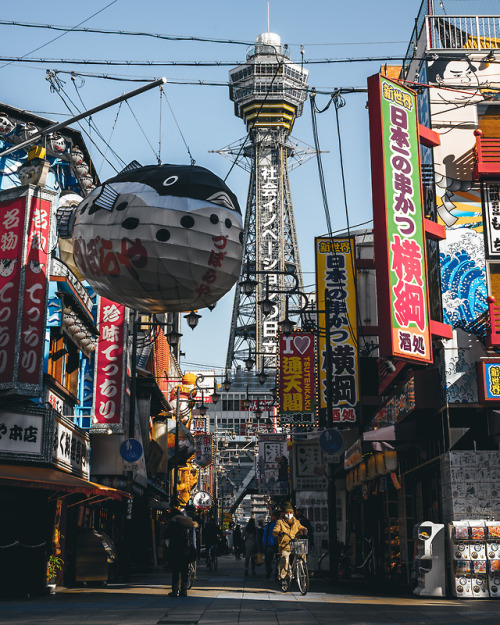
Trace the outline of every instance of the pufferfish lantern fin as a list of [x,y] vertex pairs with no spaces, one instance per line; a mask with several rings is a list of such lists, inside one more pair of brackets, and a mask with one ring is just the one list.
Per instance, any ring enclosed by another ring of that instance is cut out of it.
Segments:
[[119,175],[142,167],[142,166],[138,161],[134,160],[133,160],[122,170],[119,173]]
[[236,210],[234,205],[231,199],[228,194],[223,191],[218,191],[206,199],[206,200],[218,205],[223,206],[231,210]]
[[102,189],[98,197],[94,202],[94,205],[109,211],[112,211],[115,202],[119,194],[111,185],[107,185],[105,184]]

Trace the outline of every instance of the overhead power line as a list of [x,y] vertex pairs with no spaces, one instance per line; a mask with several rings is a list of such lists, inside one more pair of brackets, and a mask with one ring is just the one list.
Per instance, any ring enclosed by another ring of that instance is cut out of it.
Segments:
[[254,42],[208,37],[201,37],[190,35],[173,35],[135,31],[120,30],[99,28],[82,28],[57,25],[22,22],[4,20],[0,20],[0,25],[15,26],[20,27],[48,29],[57,31],[72,32],[81,32],[97,34],[106,34],[128,36],[139,36],[159,39],[163,40],[182,41],[191,41],[215,43],[241,45],[249,46],[254,44]]
[[[128,36],[138,36],[175,41],[192,41],[250,46],[256,43],[253,41],[248,41],[232,39],[208,37],[188,35],[174,35],[158,33],[152,33],[141,31],[134,31],[100,28],[82,28],[59,25],[46,24],[5,20],[0,20],[0,25],[30,28],[45,29],[68,32],[83,32],[93,34],[106,34]],[[354,42],[296,43],[291,43],[287,45],[321,46],[363,45],[380,45],[407,44],[406,40],[400,41],[364,41]]]
[[[142,66],[161,67],[165,66],[180,67],[234,67],[241,64],[241,60],[235,61],[149,61],[140,60],[138,61],[124,60],[92,59],[67,59],[15,57],[0,56],[0,62],[24,62],[48,64],[98,65],[117,66]],[[350,57],[315,59],[306,59],[298,61],[294,61],[290,60],[291,63],[309,65],[374,62],[403,61],[407,57],[401,56],[377,56],[375,57]],[[247,64],[252,65],[251,59]],[[411,60],[418,60],[414,56]]]

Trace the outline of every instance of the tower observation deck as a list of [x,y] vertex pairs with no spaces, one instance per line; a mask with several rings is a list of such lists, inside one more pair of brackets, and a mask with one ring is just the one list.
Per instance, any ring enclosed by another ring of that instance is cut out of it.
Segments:
[[[226,365],[228,369],[241,365],[250,355],[255,361],[256,370],[276,368],[276,335],[279,323],[285,316],[285,292],[296,286],[302,291],[302,277],[289,181],[288,160],[294,153],[295,147],[288,139],[296,118],[302,114],[303,104],[307,97],[308,71],[291,61],[279,35],[267,32],[258,36],[255,45],[248,50],[246,63],[230,70],[230,97],[234,104],[235,115],[242,118],[245,123],[248,134],[239,151],[249,161],[250,179],[245,218],[243,264],[235,295]],[[257,288],[247,295],[239,282],[248,279],[257,281]],[[264,316],[258,303],[267,297],[272,301],[270,315]],[[289,301],[290,310],[297,310],[300,304],[298,296],[290,296]]]

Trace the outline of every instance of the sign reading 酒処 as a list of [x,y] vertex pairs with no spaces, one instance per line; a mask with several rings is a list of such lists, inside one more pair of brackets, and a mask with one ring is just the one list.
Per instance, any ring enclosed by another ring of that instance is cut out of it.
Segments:
[[280,403],[279,414],[280,424],[287,423],[294,423],[295,418],[300,423],[312,423],[315,419],[315,351],[314,337],[312,333],[295,331],[287,335],[279,334],[279,387]]
[[[315,238],[316,271],[319,335],[318,343],[319,359],[319,408],[320,420],[328,426],[334,423],[345,423],[354,424],[356,420],[356,408],[359,397],[359,382],[357,348],[357,313],[354,268],[354,243],[352,238],[338,239],[327,237]],[[332,414],[327,416],[330,399]],[[327,380],[331,366],[331,380]],[[327,336],[330,344],[328,349]]]
[[425,238],[423,223],[418,128],[415,92],[377,73],[368,79],[374,223],[379,329],[379,342],[381,354],[426,363],[432,362],[432,351],[430,327],[426,263]]
[[126,355],[124,348],[125,326],[125,307],[101,296],[99,304],[98,319],[98,326],[100,333],[97,350],[95,372],[94,403],[95,429],[101,429],[108,426],[121,427],[123,422],[124,400],[124,384],[125,364],[124,360]]

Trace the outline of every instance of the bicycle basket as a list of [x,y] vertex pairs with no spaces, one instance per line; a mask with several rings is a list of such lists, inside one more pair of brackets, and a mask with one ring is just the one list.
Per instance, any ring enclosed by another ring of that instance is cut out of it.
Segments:
[[308,553],[308,540],[306,539],[295,539],[290,541],[290,544],[293,551],[295,553],[298,555],[307,555]]

